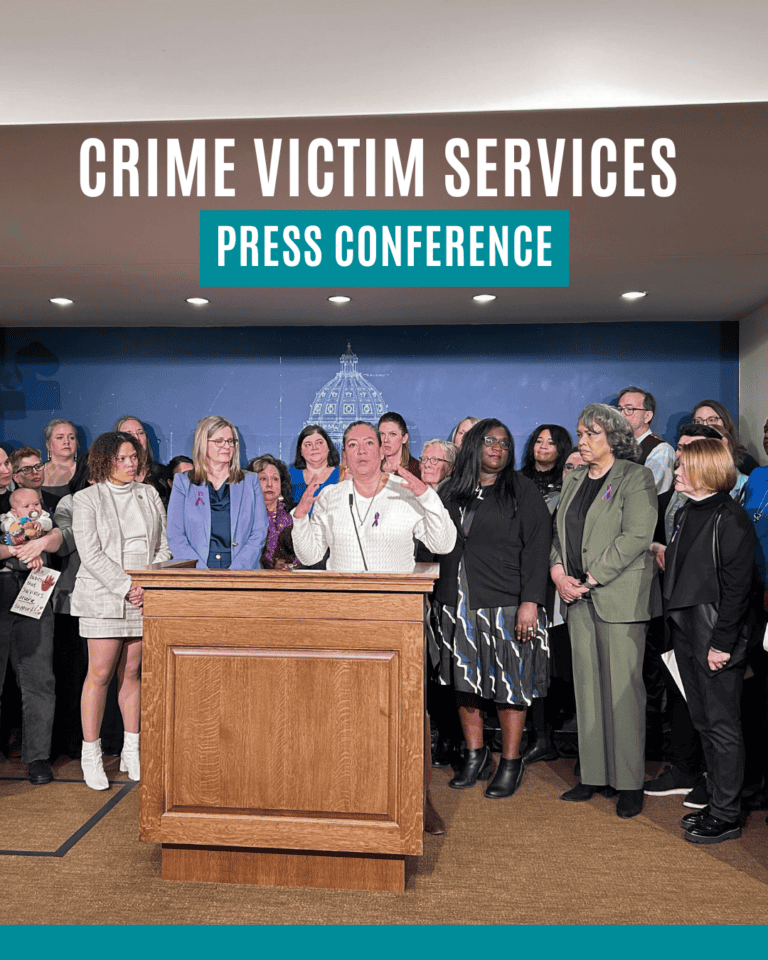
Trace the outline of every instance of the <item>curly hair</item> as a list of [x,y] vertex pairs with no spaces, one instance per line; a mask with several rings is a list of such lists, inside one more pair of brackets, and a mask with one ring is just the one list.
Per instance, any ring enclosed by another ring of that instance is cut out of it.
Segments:
[[267,466],[271,465],[276,468],[280,476],[281,494],[286,510],[291,510],[296,505],[291,495],[292,489],[292,483],[289,471],[287,465],[281,460],[270,454],[262,454],[248,462],[244,470],[260,474]]
[[590,430],[596,422],[604,432],[612,454],[617,459],[629,460],[635,462],[639,462],[641,458],[640,449],[635,440],[631,426],[617,408],[601,403],[593,403],[587,405],[580,414],[578,419]]
[[335,445],[326,431],[322,426],[315,424],[304,426],[298,437],[294,460],[294,464],[297,469],[305,470],[307,466],[306,461],[301,451],[302,444],[307,437],[314,434],[320,435],[325,441],[328,447],[327,466],[335,467],[339,465],[340,461],[340,455]]
[[106,482],[113,474],[115,466],[114,462],[122,445],[129,442],[138,455],[137,474],[146,471],[146,457],[141,443],[131,434],[120,431],[111,431],[100,435],[94,440],[88,452],[88,463],[90,474],[90,480],[94,483]]

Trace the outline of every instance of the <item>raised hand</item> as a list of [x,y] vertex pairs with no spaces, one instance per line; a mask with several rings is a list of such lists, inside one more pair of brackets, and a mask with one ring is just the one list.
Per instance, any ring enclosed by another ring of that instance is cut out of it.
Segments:
[[426,484],[420,479],[410,472],[404,467],[400,465],[396,468],[395,473],[405,481],[403,485],[418,497],[422,495],[428,488]]
[[319,494],[318,490],[322,482],[317,475],[313,475],[309,479],[307,486],[298,504],[293,512],[295,518],[299,519],[307,516],[311,510]]

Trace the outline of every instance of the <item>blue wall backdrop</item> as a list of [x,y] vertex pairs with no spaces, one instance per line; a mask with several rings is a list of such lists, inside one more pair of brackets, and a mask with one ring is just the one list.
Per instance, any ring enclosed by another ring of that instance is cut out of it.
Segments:
[[212,412],[229,418],[240,428],[246,459],[268,451],[291,461],[298,431],[312,416],[316,395],[340,372],[348,341],[357,358],[356,370],[380,395],[387,408],[401,413],[409,424],[412,450],[417,456],[425,439],[445,437],[463,416],[495,416],[508,424],[515,438],[519,465],[525,439],[538,423],[556,422],[574,432],[577,414],[588,401],[615,402],[618,390],[633,383],[652,391],[659,402],[654,429],[671,442],[698,399],[719,398],[738,418],[738,326],[736,322],[478,326],[219,328],[8,329],[4,332],[0,372],[3,441],[42,447],[42,429],[52,417],[68,417],[78,426],[81,444],[88,444],[122,415],[135,414],[147,424],[156,456],[163,462],[180,453],[190,454],[195,423]]

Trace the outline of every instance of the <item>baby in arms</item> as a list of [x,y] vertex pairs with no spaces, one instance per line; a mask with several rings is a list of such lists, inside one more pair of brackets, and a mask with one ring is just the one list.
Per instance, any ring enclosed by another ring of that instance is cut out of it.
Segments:
[[[10,493],[10,512],[0,515],[0,528],[3,534],[2,543],[13,546],[19,546],[31,539],[37,539],[52,529],[53,524],[50,516],[43,508],[37,491],[25,488],[19,488]],[[29,569],[36,570],[42,566],[42,558],[37,558],[29,565]],[[27,569],[26,565],[21,564],[23,569]]]

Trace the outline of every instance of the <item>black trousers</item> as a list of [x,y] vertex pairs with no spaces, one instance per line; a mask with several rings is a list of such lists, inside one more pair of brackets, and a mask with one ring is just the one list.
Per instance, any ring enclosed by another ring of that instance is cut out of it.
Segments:
[[688,705],[671,674],[665,666],[663,667],[667,691],[667,701],[671,728],[669,753],[668,760],[691,777],[697,777],[703,770],[703,756],[700,737],[692,722]]
[[686,694],[691,719],[700,736],[705,759],[710,811],[716,817],[729,821],[739,820],[741,807],[740,800],[744,777],[745,753],[741,725],[741,696],[746,665],[727,667],[711,676],[693,655],[692,649],[685,636],[675,624],[670,624],[676,658]]
[[49,602],[39,620],[13,613],[10,609],[18,594],[24,578],[13,573],[0,574],[0,695],[9,657],[22,694],[22,762],[29,764],[38,759],[47,759],[50,754],[55,702],[55,687],[53,669],[53,616]]

